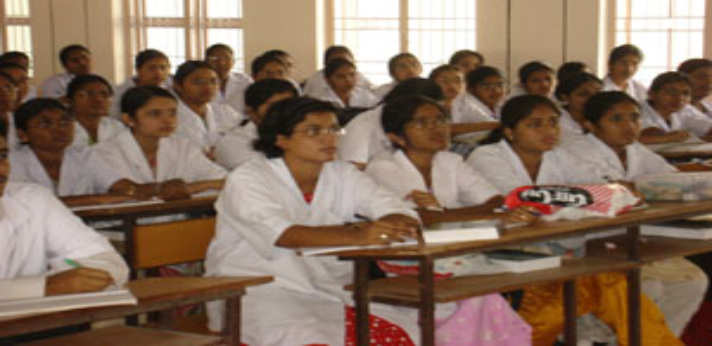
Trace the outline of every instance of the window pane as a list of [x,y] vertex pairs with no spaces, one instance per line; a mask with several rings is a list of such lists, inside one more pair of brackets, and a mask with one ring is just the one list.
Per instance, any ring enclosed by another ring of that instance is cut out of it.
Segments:
[[235,64],[232,71],[245,72],[245,67],[243,43],[243,33],[242,29],[208,29],[208,46],[218,43],[226,44],[232,48],[234,53]]
[[208,0],[207,3],[207,10],[208,18],[242,18],[242,1],[236,0]]
[[448,61],[451,54],[460,49],[476,49],[476,30],[475,25],[476,3],[469,0],[445,0],[439,1],[417,0],[409,0],[409,50],[422,61],[425,76],[433,68]]
[[175,68],[186,60],[186,48],[185,44],[186,38],[184,28],[147,28],[147,48],[157,49],[163,52],[168,56],[172,66],[173,72]]
[[184,0],[144,0],[145,6],[145,13],[147,17],[167,17],[171,18],[176,17],[184,17]]
[[29,0],[5,0],[5,6],[6,16],[15,18],[19,17],[20,18],[25,18],[29,17]]
[[[693,57],[699,57],[703,56],[705,10],[706,0],[617,0],[617,7],[618,11],[616,22],[616,44],[631,43],[640,47],[645,54],[645,59],[636,78],[648,84],[659,74],[668,70],[674,70],[683,60]],[[630,8],[630,13],[620,10]]]

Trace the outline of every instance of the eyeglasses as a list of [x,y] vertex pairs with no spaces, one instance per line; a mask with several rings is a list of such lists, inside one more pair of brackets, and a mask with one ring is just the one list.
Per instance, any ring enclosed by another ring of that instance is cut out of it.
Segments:
[[16,87],[12,85],[6,85],[4,86],[0,86],[0,92],[2,92],[8,94],[13,94],[17,92],[18,92],[19,89]]
[[46,119],[39,119],[36,123],[28,127],[45,130],[50,129],[65,129],[74,126],[74,118],[70,117],[62,117],[58,121],[54,121]]
[[450,123],[450,119],[444,116],[439,116],[434,118],[425,118],[415,119],[410,122],[406,127],[422,130],[420,129],[433,129],[447,127]]
[[221,57],[215,56],[211,56],[207,58],[208,63],[209,62],[229,62],[233,60],[233,58],[229,57]]
[[111,93],[107,91],[92,91],[83,90],[77,92],[76,95],[82,98],[88,99],[90,98],[95,99],[99,98],[103,99],[107,99],[112,97]]
[[304,133],[307,137],[314,138],[324,135],[342,136],[346,133],[345,129],[339,126],[325,128],[315,127],[311,127],[306,129],[300,130],[293,130],[292,133]]
[[504,82],[497,82],[493,83],[479,83],[476,85],[482,88],[482,89],[490,91],[495,90],[499,90],[504,88]]
[[208,79],[204,78],[197,78],[195,79],[190,79],[189,81],[192,85],[199,86],[216,86],[220,83],[219,82],[217,78],[212,78]]

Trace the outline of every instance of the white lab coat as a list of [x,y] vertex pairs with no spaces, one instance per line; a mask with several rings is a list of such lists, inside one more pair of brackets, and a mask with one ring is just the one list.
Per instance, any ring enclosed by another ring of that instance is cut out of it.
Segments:
[[23,145],[10,153],[11,170],[10,175],[10,181],[38,184],[52,191],[58,196],[69,196],[99,194],[105,194],[111,186],[121,178],[117,173],[103,163],[92,158],[91,149],[86,147],[82,148],[69,147],[65,150],[60,171],[60,178],[58,182],[52,180],[35,154],[28,145]]
[[457,96],[453,101],[451,113],[452,122],[457,124],[462,123],[491,122],[499,120],[499,113],[500,109],[497,109],[497,112],[492,111],[491,109],[476,97],[472,95],[468,92],[464,92]]
[[705,111],[699,110],[700,112],[710,118],[712,118],[712,101],[708,100],[702,100],[701,103]]
[[8,147],[10,151],[17,149],[21,144],[17,134],[17,131],[15,125],[15,119],[13,113],[8,113],[6,116],[7,137],[7,141]]
[[[254,345],[301,345],[315,343],[319,344],[342,345],[344,340],[344,304],[352,305],[351,294],[343,289],[344,285],[352,282],[352,264],[332,257],[301,257],[292,249],[277,247],[275,243],[286,229],[294,225],[318,226],[343,224],[354,221],[357,214],[374,219],[390,214],[404,214],[415,218],[417,214],[397,197],[378,185],[351,165],[340,161],[326,163],[321,172],[312,202],[307,203],[282,158],[256,158],[234,170],[230,175],[216,205],[218,221],[216,234],[210,245],[205,263],[207,276],[271,275],[275,279],[273,283],[252,288],[244,298],[242,327],[244,342]],[[372,312],[402,327],[416,340],[417,322],[412,310],[371,303]],[[214,304],[209,311],[211,329],[220,331],[222,320],[220,311]]]
[[641,103],[641,128],[644,129],[655,127],[667,132],[680,130],[684,130],[694,134],[699,137],[706,135],[712,128],[712,119],[700,114],[692,109],[693,107],[689,105],[677,112],[670,115],[670,124],[664,119],[660,113],[651,106],[649,102],[646,101]]
[[362,163],[366,163],[380,152],[390,150],[393,146],[384,131],[381,122],[383,106],[378,107],[362,113],[357,116],[345,126],[346,133],[339,142],[338,149],[339,159],[346,161]]
[[156,183],[174,179],[181,179],[188,183],[201,181],[223,179],[226,175],[226,171],[208,159],[197,146],[185,139],[173,136],[160,139],[157,157],[157,166],[155,176],[131,131],[125,131],[113,139],[94,146],[92,158],[104,163],[120,177],[132,180],[138,184]]
[[384,84],[375,89],[373,92],[379,102],[399,84],[399,82],[394,80],[386,84]]
[[[651,263],[643,267],[642,274],[644,281],[643,288],[645,293],[654,301],[664,314],[669,327],[674,334],[680,335],[702,301],[707,290],[708,278],[702,270],[686,259],[681,257]],[[608,179],[634,181],[636,177],[653,174],[677,172],[676,168],[668,163],[661,157],[637,142],[626,147],[626,168],[611,148],[592,134],[588,134],[575,142],[568,143],[565,147],[571,153],[603,169]],[[593,239],[616,233],[622,233],[622,230],[589,235],[587,239]],[[599,183],[606,182],[602,178]]]
[[75,75],[65,72],[64,72],[49,77],[43,81],[40,87],[40,97],[61,98],[66,96],[67,87],[70,82],[74,79]]
[[503,140],[497,143],[478,147],[467,159],[467,163],[480,173],[504,195],[521,186],[529,185],[570,184],[584,184],[599,181],[603,175],[602,171],[596,167],[580,160],[561,148],[555,148],[545,153],[540,166],[536,181],[532,180],[520,159],[507,141]]
[[341,100],[330,86],[326,85],[323,90],[316,90],[312,96],[313,97],[319,100],[332,103],[339,108],[370,108],[376,105],[379,100],[373,93],[373,92],[357,85],[351,92],[348,106]]
[[253,82],[252,78],[242,73],[234,72],[230,72],[226,84],[225,91],[219,90],[215,98],[210,104],[214,107],[221,104],[232,107],[237,112],[244,115],[246,112],[244,96],[245,98],[245,91]]
[[214,108],[210,105],[207,105],[207,112],[205,118],[203,118],[190,109],[185,103],[179,100],[178,105],[178,127],[174,135],[189,139],[196,145],[204,149],[213,147],[218,140],[226,133],[232,129],[238,127],[244,118],[243,116],[230,107],[220,105],[222,109]]
[[216,162],[229,171],[230,171],[243,164],[253,158],[263,155],[253,148],[253,143],[258,137],[257,127],[252,121],[246,124],[232,130],[223,136],[215,145],[215,154]]
[[628,83],[627,89],[623,90],[617,85],[613,81],[610,76],[606,76],[603,81],[603,91],[623,91],[636,100],[641,104],[645,102],[648,98],[648,90],[646,86],[640,82],[632,78]]
[[[323,70],[319,70],[309,77],[305,83],[303,91],[304,95],[312,97],[317,94],[321,92],[326,87],[328,87],[328,84],[325,79]],[[365,89],[372,90],[376,87],[359,71],[356,72],[357,80],[357,85]]]
[[[99,122],[97,143],[111,139],[123,132],[128,131],[128,129],[122,122],[104,115]],[[71,146],[74,147],[88,147],[94,145],[88,131],[77,121],[75,121],[74,141]]]
[[575,141],[579,138],[585,134],[584,128],[574,119],[567,110],[560,106],[561,115],[559,119],[559,124],[561,132],[560,135],[560,143],[567,143],[571,141]]
[[15,299],[39,297],[44,296],[46,276],[64,270],[73,269],[63,261],[70,258],[83,266],[107,271],[118,285],[122,285],[128,280],[128,267],[105,238],[86,226],[46,189],[33,184],[10,183],[6,187],[0,203],[1,214],[0,219],[0,256],[0,299]]
[[446,208],[458,208],[479,205],[500,194],[498,190],[476,171],[464,162],[461,156],[456,154],[445,151],[438,152],[433,159],[431,175],[432,185],[429,190],[421,174],[402,150],[382,153],[370,161],[365,172],[378,183],[389,189],[398,196],[404,198],[414,190],[433,193],[441,205]]
[[27,94],[25,96],[22,101],[23,103],[28,101],[37,97],[38,93],[37,87],[35,85],[31,84],[29,87]]

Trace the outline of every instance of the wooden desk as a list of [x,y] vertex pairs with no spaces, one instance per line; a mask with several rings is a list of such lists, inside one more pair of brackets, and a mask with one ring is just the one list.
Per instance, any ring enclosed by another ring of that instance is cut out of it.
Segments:
[[272,281],[272,277],[242,277],[220,278],[186,277],[172,277],[170,278],[152,278],[133,281],[128,284],[129,288],[138,300],[138,305],[129,305],[81,309],[36,315],[9,320],[0,320],[0,337],[5,337],[67,326],[113,319],[139,314],[163,310],[190,304],[205,302],[215,300],[226,300],[226,329],[223,334],[228,345],[240,345],[240,301],[246,287],[263,284]]
[[697,151],[699,152],[691,151],[686,151],[674,152],[656,152],[670,162],[679,163],[688,162],[699,159],[703,160],[712,158],[712,151]]
[[138,219],[149,217],[190,213],[211,215],[215,213],[214,206],[217,196],[198,196],[190,199],[156,203],[152,204],[138,205],[132,205],[128,202],[126,206],[109,206],[101,208],[84,210],[74,210],[74,213],[86,222],[99,221],[122,221],[120,230],[125,236],[124,244],[125,248],[125,256],[131,270],[131,279],[136,279],[136,272],[133,265],[134,251],[135,248],[133,242],[134,236],[133,231]]
[[[653,203],[648,208],[637,210],[609,219],[592,219],[543,223],[508,230],[498,240],[455,243],[437,245],[401,247],[392,249],[377,249],[344,251],[337,254],[340,259],[354,261],[354,298],[357,321],[357,339],[359,345],[368,345],[369,337],[368,317],[370,300],[420,308],[421,345],[434,345],[435,303],[462,299],[488,293],[507,290],[543,282],[564,280],[566,327],[566,344],[576,344],[575,324],[576,308],[576,291],[574,277],[609,271],[623,270],[628,272],[628,293],[630,338],[629,345],[640,346],[640,276],[641,256],[639,244],[639,225],[667,221],[708,213],[712,206],[712,201],[680,203]],[[568,266],[520,275],[479,276],[449,280],[435,281],[433,271],[435,259],[511,246],[521,245],[564,238],[609,230],[626,227],[628,243],[634,245],[627,247],[624,258],[615,259],[585,258],[576,260],[573,267]],[[418,278],[387,278],[370,283],[368,279],[368,268],[370,263],[378,259],[418,260],[421,269]]]

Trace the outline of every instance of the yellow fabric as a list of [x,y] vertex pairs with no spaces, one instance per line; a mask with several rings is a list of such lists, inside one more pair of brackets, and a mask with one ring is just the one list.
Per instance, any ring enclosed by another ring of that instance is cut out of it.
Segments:
[[[627,284],[624,275],[617,273],[608,273],[585,277],[577,279],[577,312],[579,316],[591,313],[609,326],[617,335],[619,345],[628,346]],[[525,291],[519,313],[533,329],[533,346],[551,346],[564,328],[563,301],[563,285],[558,283],[528,287]],[[664,316],[651,300],[644,295],[641,298],[641,312],[642,344],[648,346],[685,346],[679,339],[675,337],[665,324]]]

